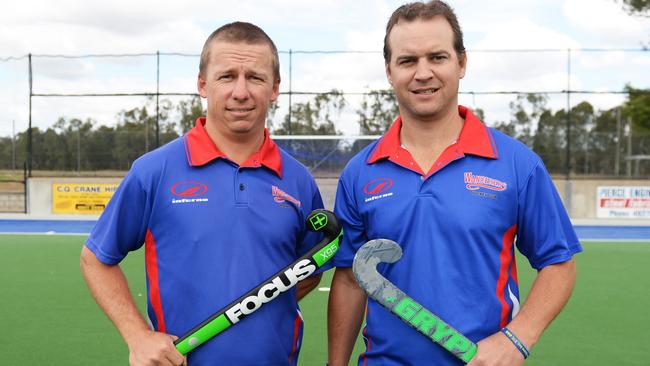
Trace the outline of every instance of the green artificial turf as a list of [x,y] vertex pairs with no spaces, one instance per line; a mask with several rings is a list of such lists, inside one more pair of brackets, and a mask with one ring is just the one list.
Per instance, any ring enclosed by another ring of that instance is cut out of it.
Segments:
[[[79,255],[85,236],[0,235],[0,356],[0,364],[6,366],[45,365],[128,365],[127,349],[117,332],[92,299],[79,272]],[[650,312],[650,298],[648,294],[650,286],[650,245],[641,243],[590,243],[584,244],[585,252],[578,255],[578,279],[574,294],[565,310],[551,326],[534,349],[526,365],[590,365],[648,365],[647,345],[650,341]],[[308,366],[325,364],[327,354],[326,323],[327,292],[314,291],[300,303],[305,321],[303,344],[299,364]],[[131,285],[131,289],[141,309],[145,308],[145,288],[142,250],[129,256],[122,265]],[[518,261],[519,276],[523,295],[527,293],[534,274],[528,267],[526,261],[520,257]],[[331,272],[326,273],[319,287],[329,287]],[[362,343],[358,341],[353,360],[363,350]]]

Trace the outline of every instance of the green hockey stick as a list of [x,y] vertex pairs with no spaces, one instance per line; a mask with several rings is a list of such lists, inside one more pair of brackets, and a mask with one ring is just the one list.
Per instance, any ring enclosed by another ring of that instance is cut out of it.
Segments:
[[377,239],[366,242],[356,253],[353,264],[353,272],[358,283],[368,295],[417,331],[444,348],[467,364],[477,352],[477,346],[469,339],[411,298],[376,271],[376,267],[379,262],[393,263],[399,260],[403,254],[401,248],[396,242],[385,239]]
[[334,214],[326,210],[319,209],[311,212],[306,221],[309,230],[324,233],[323,239],[306,254],[265,280],[259,285],[218,311],[174,342],[176,348],[181,354],[185,355],[200,345],[229,328],[267,303],[296,285],[300,281],[308,277],[325,263],[332,258],[338,249],[343,233],[341,226]]

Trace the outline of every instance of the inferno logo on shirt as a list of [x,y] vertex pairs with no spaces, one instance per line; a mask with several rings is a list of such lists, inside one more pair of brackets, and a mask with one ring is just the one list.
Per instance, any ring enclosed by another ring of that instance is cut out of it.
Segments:
[[389,197],[393,195],[393,193],[388,191],[393,185],[393,181],[389,178],[379,178],[370,181],[366,183],[363,189],[364,193],[369,196],[364,200],[367,202],[383,198]]
[[393,183],[391,179],[387,178],[380,178],[369,181],[364,187],[364,193],[371,195],[379,194],[385,192],[392,187]]
[[272,186],[272,193],[275,202],[280,203],[290,202],[294,204],[299,207],[301,206],[301,202],[282,190],[276,186]]
[[173,198],[172,201],[173,204],[184,203],[207,202],[209,198],[201,198],[208,191],[208,187],[206,184],[199,182],[179,182],[171,186],[171,193],[178,198]]
[[206,184],[199,182],[180,182],[175,184],[171,187],[171,191],[173,195],[180,197],[196,197],[201,196],[208,191],[208,187]]
[[464,172],[464,182],[466,185],[466,189],[473,191],[483,188],[495,191],[503,191],[507,189],[507,183],[500,181],[496,179],[485,176],[474,175],[472,172]]

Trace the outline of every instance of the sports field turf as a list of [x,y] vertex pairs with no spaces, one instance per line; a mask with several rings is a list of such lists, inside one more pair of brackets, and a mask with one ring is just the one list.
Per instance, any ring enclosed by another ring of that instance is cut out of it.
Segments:
[[[127,350],[119,335],[91,298],[81,277],[78,260],[84,236],[0,235],[0,365],[9,366],[44,365],[128,365]],[[603,243],[589,242],[584,244],[585,252],[578,255],[578,280],[574,294],[566,309],[551,326],[534,349],[527,365],[590,365],[649,365],[648,346],[650,339],[650,245],[646,243]],[[305,335],[299,365],[323,365],[326,359],[326,312],[327,292],[315,291],[300,303],[305,319]],[[143,258],[141,251],[128,257],[123,267],[131,282],[131,289],[143,310],[145,301]],[[525,261],[519,258],[519,277],[525,295],[533,276]],[[331,276],[331,270],[321,282],[321,287],[328,287]]]

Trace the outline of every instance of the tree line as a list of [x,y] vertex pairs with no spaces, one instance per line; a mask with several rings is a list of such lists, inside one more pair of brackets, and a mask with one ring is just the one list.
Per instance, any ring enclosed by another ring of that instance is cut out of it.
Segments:
[[[566,109],[553,110],[547,106],[549,96],[542,94],[520,94],[510,104],[510,119],[489,124],[520,140],[541,156],[550,172],[564,175],[568,166],[571,170],[571,174],[641,176],[650,174],[650,162],[643,160],[643,154],[647,156],[650,143],[650,91],[626,86],[627,98],[621,105],[605,110],[599,110],[586,101],[573,105],[568,114]],[[156,106],[151,98],[143,106],[118,112],[116,124],[112,126],[89,119],[61,117],[47,129],[32,128],[32,170],[90,171],[103,170],[128,170],[133,160],[147,152],[178,137],[193,127],[197,117],[205,114],[200,98],[194,97],[174,104],[167,99],[159,102],[158,131],[156,127]],[[341,135],[335,123],[348,103],[343,92],[338,89],[313,96],[309,101],[292,104],[291,108],[279,122],[273,122],[279,109],[277,103],[270,108],[267,125],[273,135]],[[314,170],[320,169],[338,172],[350,157],[371,141],[326,140],[277,139],[276,143]],[[394,94],[388,90],[374,90],[365,95],[355,113],[360,132],[364,135],[379,135],[385,132],[399,112]],[[14,137],[0,137],[0,169],[11,169],[27,160],[28,132],[23,130]],[[476,107],[475,112],[484,122],[487,117],[482,109]],[[567,155],[567,143],[571,144]]]

